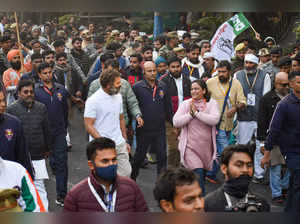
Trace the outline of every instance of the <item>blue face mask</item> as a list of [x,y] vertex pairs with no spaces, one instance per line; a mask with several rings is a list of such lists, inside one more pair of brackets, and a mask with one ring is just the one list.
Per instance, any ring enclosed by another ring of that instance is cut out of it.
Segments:
[[100,178],[106,181],[112,181],[116,178],[117,174],[117,165],[113,165],[104,167],[97,167],[94,163],[95,171],[96,175]]

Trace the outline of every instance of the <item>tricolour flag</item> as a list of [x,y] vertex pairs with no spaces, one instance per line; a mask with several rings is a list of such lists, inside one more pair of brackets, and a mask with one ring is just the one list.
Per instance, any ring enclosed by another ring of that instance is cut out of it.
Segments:
[[226,60],[231,61],[231,59],[234,55],[234,39],[240,34],[248,28],[250,27],[250,23],[244,15],[243,13],[238,13],[220,26],[213,37],[210,43],[211,43],[211,51],[215,58],[220,61],[221,60]]

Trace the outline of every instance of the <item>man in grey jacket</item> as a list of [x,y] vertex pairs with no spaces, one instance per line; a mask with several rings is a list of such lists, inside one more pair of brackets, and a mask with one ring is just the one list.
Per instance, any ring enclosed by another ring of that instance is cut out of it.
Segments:
[[7,113],[11,114],[17,117],[21,120],[27,145],[31,155],[32,161],[35,171],[35,178],[34,182],[47,212],[48,209],[48,202],[46,189],[44,183],[44,179],[48,179],[48,175],[46,167],[45,159],[49,154],[52,149],[52,140],[50,134],[49,135],[48,117],[46,106],[40,102],[34,101],[34,84],[31,80],[25,79],[24,80],[20,80],[17,88],[18,94],[18,100],[16,101],[7,108]]

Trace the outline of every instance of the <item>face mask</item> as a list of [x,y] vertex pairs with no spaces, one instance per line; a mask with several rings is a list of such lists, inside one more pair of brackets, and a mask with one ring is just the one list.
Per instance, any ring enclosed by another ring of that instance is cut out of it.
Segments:
[[117,174],[117,165],[113,165],[104,167],[97,167],[94,163],[95,168],[95,172],[98,177],[106,181],[112,181],[116,178]]
[[250,182],[252,178],[248,175],[242,175],[237,178],[234,178],[230,179],[224,183],[224,191],[230,195],[239,198],[243,198],[248,193],[248,189]]

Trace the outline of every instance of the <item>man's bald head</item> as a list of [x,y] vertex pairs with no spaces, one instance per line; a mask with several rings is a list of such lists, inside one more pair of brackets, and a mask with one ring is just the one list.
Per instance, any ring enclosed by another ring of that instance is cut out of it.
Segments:
[[148,61],[144,63],[144,76],[147,81],[151,83],[155,82],[155,80],[157,75],[157,71],[155,63],[151,61]]
[[284,72],[280,72],[275,75],[275,89],[280,95],[285,96],[289,93],[289,86],[288,73]]
[[144,64],[144,68],[147,69],[145,68],[150,66],[151,67],[155,66],[156,67],[155,63],[152,61],[146,61]]
[[276,79],[285,80],[285,81],[288,80],[288,73],[284,72],[280,72],[276,74],[275,77],[275,82],[276,80]]

